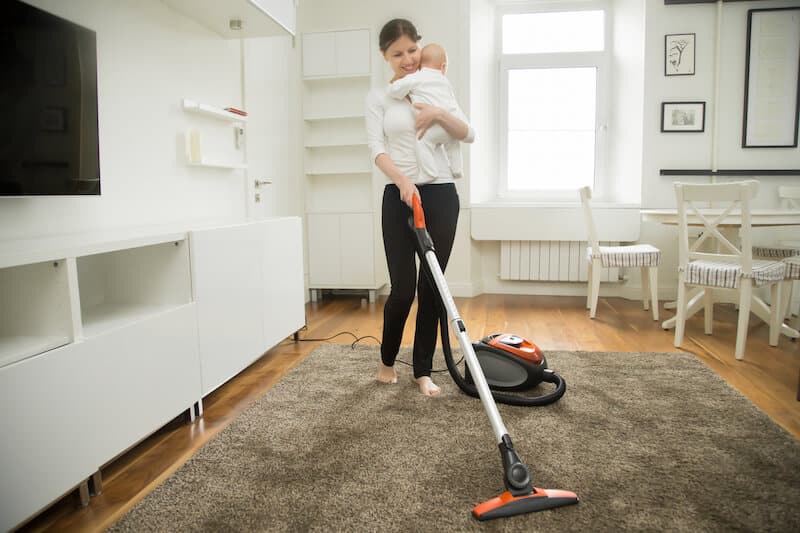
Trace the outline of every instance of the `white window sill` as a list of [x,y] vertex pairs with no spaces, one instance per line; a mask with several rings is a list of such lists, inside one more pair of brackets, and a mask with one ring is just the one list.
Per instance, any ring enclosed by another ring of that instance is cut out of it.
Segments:
[[[522,208],[580,208],[580,201],[533,201],[505,200],[499,199],[491,201],[474,203],[470,204],[471,209]],[[631,203],[601,202],[592,200],[591,205],[593,209],[628,209],[641,210],[641,204]]]
[[[471,236],[474,240],[565,241],[587,241],[587,234],[583,211],[579,202],[546,203],[540,202],[491,202],[471,204],[470,216]],[[634,204],[593,204],[592,208],[599,239],[603,241],[616,242],[635,242],[639,240],[641,223],[640,205]]]

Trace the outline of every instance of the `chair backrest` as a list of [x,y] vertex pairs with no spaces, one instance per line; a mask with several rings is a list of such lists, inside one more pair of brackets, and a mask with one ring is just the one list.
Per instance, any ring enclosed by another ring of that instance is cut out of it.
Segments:
[[579,189],[579,193],[584,215],[588,238],[592,251],[594,257],[599,257],[600,250],[599,247],[599,242],[590,204],[591,196],[591,189],[589,186],[585,186]]
[[[679,265],[681,269],[685,268],[688,262],[695,259],[730,262],[740,265],[743,273],[749,275],[752,271],[752,251],[750,201],[756,194],[759,183],[753,179],[741,182],[705,184],[674,183],[677,203],[679,232]],[[722,224],[729,226],[734,225],[739,227],[740,242],[738,247],[725,235],[719,229]],[[703,224],[702,235],[690,246],[688,229],[691,217],[693,225]],[[728,203],[721,209],[708,210],[697,206],[694,202],[703,202]],[[715,253],[702,251],[701,246],[710,239],[717,244]],[[740,215],[740,223],[735,223],[730,220],[730,215]]]
[[800,209],[800,186],[780,186],[778,189],[779,198],[787,200],[790,207],[793,208]]

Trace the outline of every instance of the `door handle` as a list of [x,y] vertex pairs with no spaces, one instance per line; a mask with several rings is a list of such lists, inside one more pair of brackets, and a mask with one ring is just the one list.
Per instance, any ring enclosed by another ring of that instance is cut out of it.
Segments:
[[256,179],[255,181],[254,179],[254,186],[257,188],[261,187],[263,185],[267,185],[272,184],[272,181],[268,180],[260,180]]

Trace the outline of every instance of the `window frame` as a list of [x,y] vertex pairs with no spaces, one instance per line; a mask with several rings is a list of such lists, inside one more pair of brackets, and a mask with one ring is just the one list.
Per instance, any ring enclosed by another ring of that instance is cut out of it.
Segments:
[[[608,138],[607,134],[610,105],[611,24],[611,12],[607,0],[595,0],[578,1],[544,2],[530,1],[526,2],[498,3],[496,14],[496,46],[499,88],[497,121],[498,133],[498,177],[496,194],[500,200],[575,201],[575,189],[548,190],[534,189],[521,191],[509,189],[507,161],[508,155],[508,82],[510,70],[540,68],[596,67],[597,73],[595,103],[595,157],[593,181],[590,185],[593,190],[610,190],[611,186],[607,180],[606,165],[608,154]],[[502,24],[503,16],[511,14],[587,11],[604,11],[604,47],[603,51],[575,52],[503,54],[503,43]]]

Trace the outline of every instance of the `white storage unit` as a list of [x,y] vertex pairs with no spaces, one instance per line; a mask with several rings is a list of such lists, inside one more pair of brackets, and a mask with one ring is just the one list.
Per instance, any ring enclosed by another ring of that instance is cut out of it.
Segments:
[[[289,217],[233,227],[131,232],[0,243],[0,473],[0,531],[10,530],[76,487],[81,486],[104,465],[184,411],[192,413],[205,394],[235,374],[304,324],[302,233],[300,217]],[[204,387],[207,368],[225,368],[225,376],[210,387]],[[227,333],[242,320],[250,320],[245,326]]]
[[371,301],[375,300],[377,291],[386,283],[385,269],[379,266],[383,256],[374,254],[379,242],[378,196],[380,187],[373,179],[364,123],[365,98],[370,88],[370,31],[365,29],[302,34],[302,46],[304,90],[303,101],[306,190],[306,204],[309,258],[309,284],[312,300],[317,300],[317,289],[364,289],[369,291]]
[[303,47],[302,51],[303,71],[303,78],[308,79],[324,77],[370,76],[370,31],[365,29],[355,30],[320,32],[303,34]]
[[283,217],[262,222],[191,232],[192,262],[195,298],[198,308],[199,337],[203,395],[208,394],[262,356],[267,347],[272,347],[289,334],[302,328],[305,324],[303,276],[302,237],[301,220],[297,217]]

